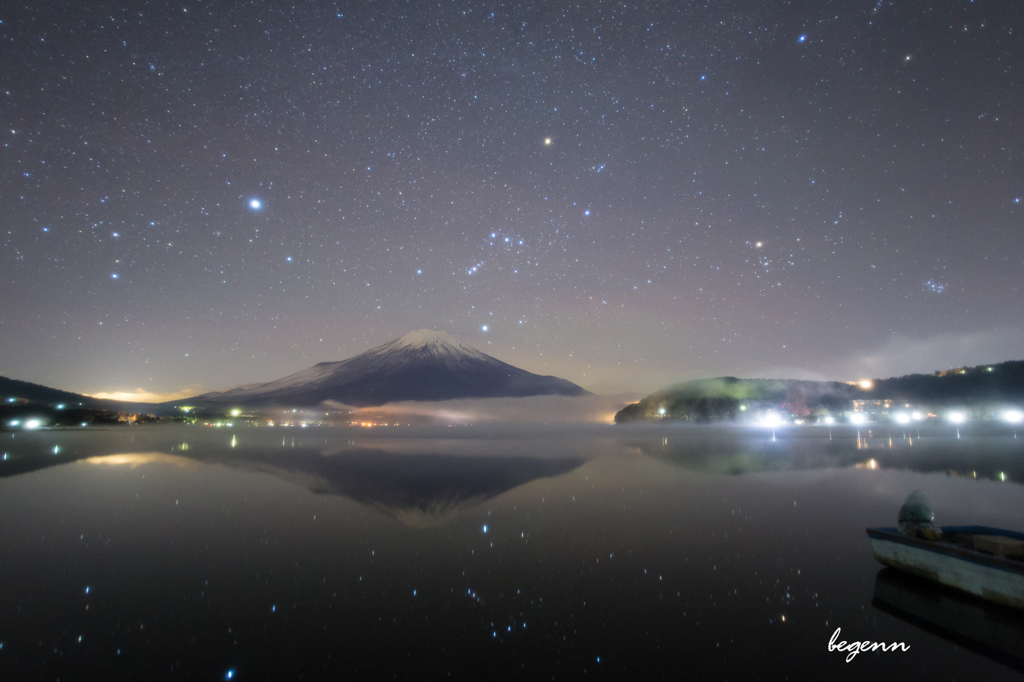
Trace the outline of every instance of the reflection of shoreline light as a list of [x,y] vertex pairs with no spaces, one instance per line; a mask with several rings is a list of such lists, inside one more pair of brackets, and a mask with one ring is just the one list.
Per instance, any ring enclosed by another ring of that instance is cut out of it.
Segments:
[[148,453],[126,453],[88,458],[83,461],[91,465],[128,466],[133,469],[144,464],[157,463],[169,464],[184,469],[197,468],[199,463],[194,460],[177,456],[154,452]]

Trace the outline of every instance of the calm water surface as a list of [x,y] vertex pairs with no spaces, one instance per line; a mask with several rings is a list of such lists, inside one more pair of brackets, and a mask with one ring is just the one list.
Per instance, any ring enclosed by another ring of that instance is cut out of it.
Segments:
[[[1023,616],[893,576],[874,561],[864,528],[893,524],[908,492],[924,489],[941,525],[976,524],[1024,530],[1024,442],[1011,429],[982,432],[818,429],[759,431],[728,428],[621,428],[295,429],[152,427],[0,434],[0,680],[149,679],[584,679],[1019,679],[1024,638]],[[850,662],[826,646],[837,627],[843,639],[906,643],[910,651],[860,654]]]

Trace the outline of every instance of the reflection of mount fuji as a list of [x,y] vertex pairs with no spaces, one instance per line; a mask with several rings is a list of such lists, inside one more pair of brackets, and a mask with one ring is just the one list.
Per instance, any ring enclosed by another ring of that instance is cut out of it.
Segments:
[[373,449],[358,449],[332,455],[298,453],[253,455],[238,459],[218,460],[222,464],[235,468],[266,473],[301,486],[315,493],[341,495],[377,509],[410,526],[421,527],[440,525],[463,510],[539,478],[559,476],[580,466],[584,460],[575,458],[539,459],[524,457],[463,456],[429,454],[395,454]]
[[0,479],[83,460],[96,464],[139,466],[155,462],[219,464],[237,470],[265,473],[320,494],[340,495],[377,509],[410,526],[421,527],[439,525],[466,509],[539,478],[554,477],[570,472],[585,462],[579,457],[543,457],[462,455],[398,453],[376,448],[345,448],[340,451],[309,447],[281,449],[264,445],[237,451],[203,447],[171,448],[174,454],[167,454],[167,447],[112,448],[101,441],[54,452],[52,448],[0,460]]

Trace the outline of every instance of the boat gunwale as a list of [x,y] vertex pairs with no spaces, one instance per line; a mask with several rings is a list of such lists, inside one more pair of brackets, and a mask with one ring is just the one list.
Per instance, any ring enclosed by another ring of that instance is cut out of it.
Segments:
[[[1012,573],[1024,575],[1024,562],[1016,560],[1003,558],[951,544],[909,536],[899,532],[896,527],[875,527],[866,529],[871,540],[884,540],[915,547],[927,551]],[[943,534],[958,534],[995,535],[1024,541],[1024,533],[983,526],[945,526],[940,529]]]

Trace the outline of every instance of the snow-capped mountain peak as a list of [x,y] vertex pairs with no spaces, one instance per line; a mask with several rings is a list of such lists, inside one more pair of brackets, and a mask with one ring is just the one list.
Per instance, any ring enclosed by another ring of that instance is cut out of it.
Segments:
[[430,355],[450,361],[461,357],[479,360],[489,357],[476,349],[463,343],[443,332],[429,329],[420,329],[409,333],[396,340],[370,350],[381,355],[402,354]]
[[536,375],[498,360],[440,331],[421,329],[345,360],[324,362],[269,383],[199,396],[189,401],[195,404],[233,403],[252,406],[271,405],[305,406],[319,404],[327,400],[358,406],[378,405],[401,400],[442,400],[471,397],[520,397],[534,395],[586,395],[586,390],[558,377]]

